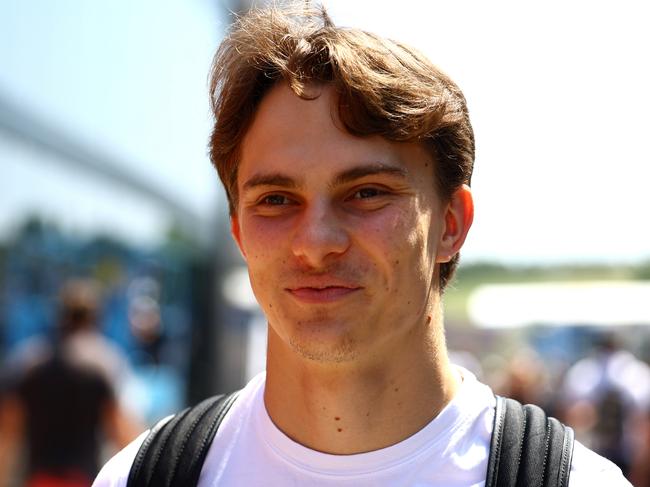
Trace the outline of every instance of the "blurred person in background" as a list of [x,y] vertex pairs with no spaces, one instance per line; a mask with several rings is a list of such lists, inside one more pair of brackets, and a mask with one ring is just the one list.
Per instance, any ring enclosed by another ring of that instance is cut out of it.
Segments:
[[634,444],[633,454],[631,460],[629,478],[635,487],[650,487],[650,409],[647,409],[638,419],[635,423],[633,432]]
[[604,332],[597,338],[592,355],[579,361],[568,370],[563,383],[561,399],[564,420],[575,428],[576,436],[588,446],[611,460],[627,473],[635,459],[635,451],[648,439],[644,437],[644,419],[650,407],[650,367],[620,346],[615,335]]
[[121,382],[128,374],[128,364],[120,351],[97,331],[100,296],[98,285],[93,280],[74,279],[65,283],[61,289],[58,327],[52,341],[41,337],[29,340],[10,355],[4,367],[2,381],[3,390],[0,399],[0,485],[10,485],[13,479],[20,478],[20,454],[24,448],[26,459],[23,485],[30,487],[78,487],[90,485],[97,472],[103,438],[110,440],[116,448],[121,448],[134,438],[138,430],[136,423],[120,404],[118,397]]
[[534,350],[525,347],[517,352],[499,371],[490,383],[497,394],[515,399],[524,404],[535,404],[540,406],[548,412],[552,411],[551,383],[549,375],[544,363]]
[[185,394],[182,378],[177,369],[169,364],[178,363],[178,358],[174,357],[182,348],[173,340],[166,336],[161,315],[160,298],[160,284],[150,277],[135,279],[129,286],[128,324],[136,347],[132,362],[134,374],[133,386],[129,388],[129,403],[144,417],[146,424],[152,424],[164,417],[172,414],[183,406],[182,399]]

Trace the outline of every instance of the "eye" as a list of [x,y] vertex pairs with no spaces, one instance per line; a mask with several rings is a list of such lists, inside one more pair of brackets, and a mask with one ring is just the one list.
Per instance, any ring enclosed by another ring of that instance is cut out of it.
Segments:
[[366,187],[360,189],[353,193],[352,199],[367,199],[376,197],[385,194],[385,191],[380,190],[379,188],[371,187]]
[[290,203],[289,198],[281,194],[271,194],[264,197],[260,202],[260,203],[264,205],[275,206],[286,205]]

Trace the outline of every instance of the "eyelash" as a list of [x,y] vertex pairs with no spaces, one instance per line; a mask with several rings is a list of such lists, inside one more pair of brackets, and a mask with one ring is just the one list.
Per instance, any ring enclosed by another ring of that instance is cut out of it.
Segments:
[[[288,197],[282,194],[272,194],[264,196],[259,203],[263,205],[274,206],[279,206],[282,204],[286,204],[289,200],[290,201]],[[272,203],[268,200],[274,199],[276,198],[283,198],[285,201],[281,204],[277,203]]]
[[[345,201],[358,201],[360,202],[374,199],[389,194],[386,190],[376,186],[366,186],[355,189],[349,196],[345,198]],[[258,201],[258,205],[268,207],[280,207],[290,205],[296,201],[288,196],[281,193],[272,193],[264,196]],[[366,196],[362,195],[366,192]],[[369,191],[371,194],[367,194]],[[277,200],[283,200],[280,202]]]
[[[388,192],[379,188],[372,186],[368,187],[364,187],[356,190],[352,195],[351,199],[368,199],[384,195]],[[367,192],[369,191],[373,193],[371,196],[363,197],[357,197],[357,195],[363,192]]]

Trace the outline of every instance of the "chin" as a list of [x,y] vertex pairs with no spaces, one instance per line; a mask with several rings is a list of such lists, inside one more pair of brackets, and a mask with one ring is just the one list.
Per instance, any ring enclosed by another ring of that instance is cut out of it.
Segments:
[[305,359],[315,362],[326,364],[326,363],[339,364],[354,361],[359,354],[357,349],[351,344],[347,343],[343,343],[335,345],[329,345],[321,343],[306,343],[301,340],[292,340],[290,343],[292,350]]
[[304,358],[317,362],[330,363],[341,363],[353,360],[359,355],[358,342],[349,326],[349,322],[341,322],[321,320],[310,320],[309,322],[299,321],[289,334],[288,341],[292,350]]

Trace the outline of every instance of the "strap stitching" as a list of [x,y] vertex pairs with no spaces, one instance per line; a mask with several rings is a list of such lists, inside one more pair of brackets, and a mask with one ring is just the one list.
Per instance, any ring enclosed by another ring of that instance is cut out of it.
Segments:
[[552,427],[550,418],[546,418],[546,426],[545,445],[543,461],[541,471],[541,479],[540,486],[545,486],[545,481],[546,467],[547,465],[550,446],[551,432]]
[[519,449],[517,461],[516,466],[516,470],[517,474],[516,477],[518,480],[520,473],[520,468],[521,460],[524,444],[524,439],[528,437],[526,430],[528,419],[528,408],[520,406],[523,411],[523,426],[522,431],[519,442]]
[[163,453],[169,440],[173,435],[175,430],[178,428],[182,421],[189,413],[191,408],[188,408],[179,415],[178,420],[172,427],[169,433],[164,440],[162,444],[156,453],[152,467],[151,471],[154,473],[158,470],[158,464]]
[[[220,424],[227,413],[238,396],[238,392],[235,392],[224,398],[223,406],[217,417],[216,417],[211,426],[211,429]],[[207,436],[202,439],[201,445],[201,451],[204,448],[209,440]]]
[[133,466],[129,474],[128,483],[136,480],[139,476],[144,461],[144,457],[148,454],[150,446],[152,442],[159,432],[168,422],[162,419],[152,427],[149,433],[143,442],[138,452],[134,461]]
[[172,472],[171,473],[169,483],[168,485],[172,485],[174,480],[180,464],[180,460],[185,449],[187,445],[189,438],[193,433],[198,425],[202,420],[211,410],[214,405],[219,403],[225,396],[218,396],[213,402],[206,407],[205,411],[201,412],[198,417],[194,419],[190,426],[189,431],[187,432],[182,440],[181,446],[177,454],[174,459]]
[[567,446],[566,429],[564,432],[561,459],[560,467],[559,472],[558,487],[564,487],[564,481],[566,470],[566,450]]
[[570,461],[570,455],[572,451],[572,430],[564,425],[564,433],[562,453],[561,457],[560,474],[561,476],[558,482],[559,487],[566,487],[565,481],[569,479],[568,478],[567,470],[569,466],[568,464]]
[[491,475],[486,484],[487,485],[493,485],[498,478],[499,468],[501,461],[501,451],[503,431],[505,422],[506,404],[506,399],[500,396],[497,396],[497,403],[495,409],[495,424],[493,433],[494,437],[494,444],[495,448],[493,451],[495,454],[494,462],[492,463],[493,469]]
[[[236,399],[239,391],[228,395],[222,395],[218,397],[216,401],[211,404],[203,416],[216,408],[219,412],[210,425],[210,433],[207,435],[203,435],[199,449],[199,455],[203,452],[209,441],[211,441],[215,436],[211,433],[218,427]],[[194,471],[193,462],[198,461],[196,456],[190,459],[189,471]],[[179,462],[176,465],[172,476],[172,480],[174,479]],[[187,437],[183,444],[182,450],[187,443]],[[187,436],[190,437],[191,431]]]
[[[538,487],[568,487],[573,446],[573,430],[553,418],[544,415],[545,421],[544,454],[542,460],[541,469],[534,480],[534,485]],[[508,409],[519,408],[523,409],[523,431],[521,435],[515,474],[516,478],[515,483],[521,482],[521,466],[524,450],[530,441],[530,432],[526,430],[533,418],[537,417],[536,409],[524,406],[513,400],[497,396],[497,402],[493,432],[485,486],[490,487],[499,485],[499,467],[503,460],[502,455],[503,438],[505,425],[508,421]],[[557,448],[559,454],[556,458],[550,454],[556,451],[555,444],[562,437],[561,449]],[[557,468],[557,477],[550,475]],[[541,454],[542,450],[531,453]],[[503,410],[500,414],[500,406],[503,406]],[[500,479],[502,485],[504,479]]]

